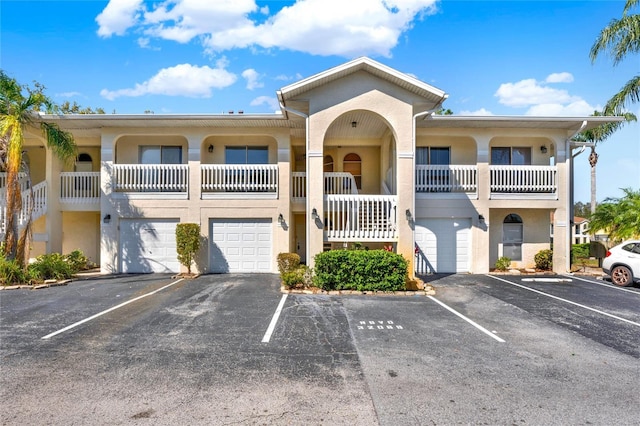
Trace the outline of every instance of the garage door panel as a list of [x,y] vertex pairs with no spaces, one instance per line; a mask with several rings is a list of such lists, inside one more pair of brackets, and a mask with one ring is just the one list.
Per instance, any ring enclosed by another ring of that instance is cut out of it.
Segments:
[[178,219],[121,219],[120,224],[119,252],[120,256],[120,270],[125,273],[149,273],[154,272],[175,273],[180,271],[180,264],[177,259],[177,253],[175,237],[175,231]]
[[457,219],[444,218],[440,219],[425,219],[416,221],[415,240],[420,252],[416,260],[416,272],[420,274],[433,273],[457,273],[469,271],[470,235],[471,219]]
[[272,222],[268,219],[212,219],[210,227],[211,255],[210,260],[210,271],[216,273],[239,272],[271,272],[272,244]]

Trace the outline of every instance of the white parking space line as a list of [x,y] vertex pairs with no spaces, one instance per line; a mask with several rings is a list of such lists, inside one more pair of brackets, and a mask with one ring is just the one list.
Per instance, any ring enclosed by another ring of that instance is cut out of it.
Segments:
[[612,318],[628,323],[635,326],[640,327],[640,323],[639,323],[614,315],[608,313],[585,305],[562,298],[531,288],[491,275],[486,275],[489,277],[509,284],[548,297],[583,308],[597,313]]
[[59,330],[42,337],[41,339],[48,339],[52,337],[74,328],[82,324],[92,320],[110,312],[115,310],[141,299],[157,293],[184,280],[183,278],[178,280],[160,288],[151,292],[137,297],[101,312],[90,317],[84,319]]
[[267,330],[261,342],[264,343],[268,343],[274,330],[282,310],[284,305],[287,298],[287,294],[284,294],[281,299],[269,325]]
[[633,290],[617,286],[613,284],[609,284],[601,283],[596,281],[590,280],[575,276],[571,276],[572,279],[578,280],[598,285],[612,289],[636,294],[640,294],[640,292],[638,291]]
[[469,323],[484,333],[488,335],[499,342],[503,343],[506,341],[501,338],[495,334],[486,329],[452,308],[443,303],[432,296],[427,296],[427,297],[440,305],[451,312]]

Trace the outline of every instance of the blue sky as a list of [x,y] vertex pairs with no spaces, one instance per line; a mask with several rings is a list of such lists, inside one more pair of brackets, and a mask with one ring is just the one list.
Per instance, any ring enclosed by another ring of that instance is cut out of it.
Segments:
[[[59,103],[66,100],[119,113],[221,113],[232,110],[258,114],[277,110],[275,91],[295,81],[364,55],[412,75],[450,94],[445,106],[458,114],[491,115],[587,116],[604,105],[640,68],[639,56],[629,57],[616,68],[604,54],[592,65],[588,53],[599,31],[622,12],[624,1],[548,1],[321,0],[279,1],[229,0],[174,0],[147,2],[140,0],[96,1],[1,1],[0,6],[0,68],[25,85],[37,81],[47,86],[47,93]],[[622,196],[621,187],[640,189],[640,124],[629,125],[599,147],[597,199]],[[589,202],[589,169],[586,152],[576,159],[575,201]],[[640,118],[640,103],[630,109]]]

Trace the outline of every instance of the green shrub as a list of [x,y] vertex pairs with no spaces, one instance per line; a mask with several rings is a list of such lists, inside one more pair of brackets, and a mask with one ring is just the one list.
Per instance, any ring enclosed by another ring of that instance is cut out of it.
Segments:
[[282,278],[284,279],[283,275],[286,273],[296,271],[300,265],[300,256],[296,253],[279,253],[277,257],[278,270]]
[[53,253],[49,254],[41,255],[36,258],[36,261],[28,266],[28,275],[36,280],[41,280],[54,279],[58,280],[71,278],[74,272],[73,272],[72,268],[63,255],[58,253]]
[[535,264],[537,269],[544,270],[551,270],[553,265],[553,253],[551,249],[546,249],[538,252],[534,257]]
[[178,260],[183,266],[187,267],[189,275],[191,273],[191,266],[200,248],[200,225],[193,223],[178,223],[176,227],[176,240]]
[[315,256],[315,277],[317,285],[325,290],[393,291],[405,289],[405,285],[407,277],[407,261],[401,255],[383,250],[335,250],[321,253]]
[[507,257],[503,256],[498,259],[495,264],[495,269],[499,271],[504,271],[508,270],[511,264],[511,259]]
[[16,260],[6,260],[4,257],[0,256],[0,285],[9,285],[25,283],[29,281],[27,273],[19,264]]
[[71,269],[74,274],[80,271],[87,269],[89,261],[85,255],[79,250],[75,250],[70,253],[64,256],[64,260],[68,263]]
[[575,259],[580,259],[589,258],[590,256],[590,243],[585,243],[583,244],[576,244],[572,245],[572,257]]

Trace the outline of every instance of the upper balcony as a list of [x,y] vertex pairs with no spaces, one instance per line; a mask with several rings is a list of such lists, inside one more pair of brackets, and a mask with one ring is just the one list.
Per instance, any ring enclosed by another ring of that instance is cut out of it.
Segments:
[[538,199],[553,200],[558,199],[558,187],[557,166],[507,165],[489,165],[490,183],[490,199]]
[[222,198],[235,198],[239,196],[255,198],[278,198],[278,177],[279,169],[277,165],[273,164],[247,164],[243,165],[229,164],[204,164],[200,166],[201,186],[201,195],[202,199]]

